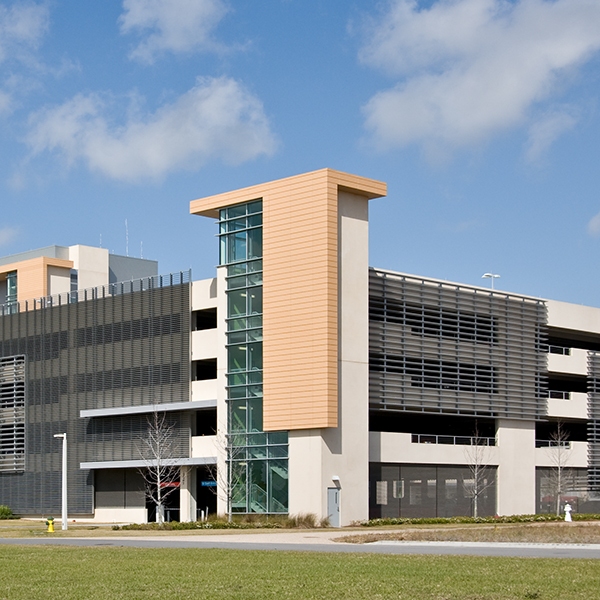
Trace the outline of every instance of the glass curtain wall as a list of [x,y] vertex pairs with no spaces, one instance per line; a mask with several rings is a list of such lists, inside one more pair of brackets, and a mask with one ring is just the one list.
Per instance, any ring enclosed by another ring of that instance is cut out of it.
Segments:
[[[475,480],[470,467],[461,465],[449,466],[370,463],[370,518],[395,518],[402,517],[413,518],[436,517],[473,516],[475,489]],[[496,514],[496,467],[488,467],[479,484],[478,497],[478,516],[490,516]]]
[[263,401],[262,272],[262,200],[250,202],[220,210],[220,264],[227,267],[227,332],[228,464],[228,499],[233,513],[288,513],[288,432],[264,432],[262,414]]

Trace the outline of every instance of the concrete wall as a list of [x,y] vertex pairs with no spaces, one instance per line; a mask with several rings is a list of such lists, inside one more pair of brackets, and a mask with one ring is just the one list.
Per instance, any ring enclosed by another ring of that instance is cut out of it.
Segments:
[[81,290],[102,286],[109,283],[109,254],[107,249],[91,247],[82,245],[69,246],[69,257],[73,264],[73,268],[78,271],[78,277],[77,288]]
[[570,448],[561,448],[562,456],[559,460],[557,447],[556,448],[548,447],[535,449],[535,467],[556,467],[560,463],[567,468],[572,467],[583,468],[587,468],[588,454],[588,442],[570,442]]
[[108,278],[108,283],[113,283],[133,280],[151,277],[158,275],[158,262],[156,261],[132,257],[111,254],[109,255]]
[[48,295],[53,295],[65,293],[70,291],[70,269],[68,269],[57,267],[49,266],[47,271],[48,283]]
[[535,423],[531,421],[508,420],[500,419],[498,423],[498,431],[497,435],[498,451],[497,510],[499,515],[524,514],[535,514]]
[[95,509],[93,521],[100,523],[147,523],[147,509],[143,507],[138,508],[97,508]]
[[[461,445],[429,444],[411,443],[411,433],[373,432],[369,433],[369,461],[374,462],[413,464],[465,465],[469,463],[469,456],[468,451],[471,446]],[[497,446],[484,447],[483,460],[489,466],[497,466],[499,462],[499,450]]]
[[567,419],[588,419],[588,401],[586,393],[578,392],[570,392],[570,400],[548,398],[548,416],[553,417],[557,417]]
[[547,301],[548,317],[548,322],[551,327],[556,327],[600,334],[600,308],[586,306],[552,300]]

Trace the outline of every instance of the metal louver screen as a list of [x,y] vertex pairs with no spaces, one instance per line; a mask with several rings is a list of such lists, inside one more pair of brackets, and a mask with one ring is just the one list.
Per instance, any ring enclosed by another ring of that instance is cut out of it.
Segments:
[[600,353],[589,350],[588,355],[588,480],[589,488],[594,491],[600,491]]
[[6,472],[23,471],[25,467],[25,355],[0,358],[0,472]]
[[[145,424],[142,420],[125,417],[108,425],[107,421],[79,417],[81,410],[179,402],[189,400],[190,362],[189,358],[190,296],[189,275],[185,273],[171,278],[152,278],[130,284],[77,292],[76,302],[71,299],[21,304],[21,310],[0,317],[0,360],[24,354],[24,427],[25,467],[22,473],[3,473],[0,477],[0,504],[8,504],[16,514],[57,514],[60,510],[60,475],[61,443],[53,435],[66,432],[68,437],[69,513],[75,515],[91,514],[93,510],[93,473],[79,468],[81,462],[139,459],[136,444]],[[189,456],[190,423],[187,414],[172,413],[180,456]]]
[[528,420],[543,418],[547,411],[546,389],[547,385],[546,355],[542,352],[547,322],[546,305],[540,300],[473,288],[370,269],[370,405],[375,408],[413,412],[430,412]]

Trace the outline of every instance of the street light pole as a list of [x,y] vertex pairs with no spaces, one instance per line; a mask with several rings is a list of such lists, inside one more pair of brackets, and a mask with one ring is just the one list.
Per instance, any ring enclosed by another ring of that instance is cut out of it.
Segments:
[[67,511],[67,434],[65,433],[53,435],[56,438],[62,438],[63,442],[62,447],[62,501],[61,505],[62,519],[62,530],[68,530]]
[[482,274],[482,278],[487,278],[491,279],[491,289],[494,290],[494,279],[498,278],[501,276],[498,274],[496,274],[489,272]]

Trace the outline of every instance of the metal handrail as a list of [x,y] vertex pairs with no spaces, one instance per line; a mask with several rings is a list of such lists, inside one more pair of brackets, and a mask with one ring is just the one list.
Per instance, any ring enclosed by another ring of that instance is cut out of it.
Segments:
[[545,345],[541,347],[542,351],[549,353],[561,355],[571,355],[571,347],[560,346],[556,345]]
[[548,397],[552,399],[569,400],[571,399],[570,392],[566,391],[550,390],[548,392]]
[[411,434],[411,443],[434,444],[457,445],[496,446],[496,439],[493,437],[469,436],[456,436],[446,435],[424,434]]
[[561,447],[567,449],[571,449],[571,441],[565,440],[560,441],[554,440],[543,440],[535,439],[535,447],[538,448],[557,447]]

